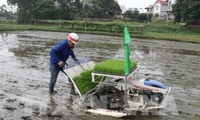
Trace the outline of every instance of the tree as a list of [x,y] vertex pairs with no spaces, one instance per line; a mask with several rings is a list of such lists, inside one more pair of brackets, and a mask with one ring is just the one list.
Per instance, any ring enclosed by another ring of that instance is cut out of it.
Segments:
[[200,23],[200,1],[198,0],[177,0],[175,4],[173,5],[173,9],[172,11],[175,16],[175,21],[180,22],[195,23]]
[[75,15],[75,14],[79,12],[79,8],[82,8],[82,5],[80,4],[80,0],[42,0],[8,0],[8,2],[9,4],[18,6],[17,12],[18,20],[19,23],[28,23],[32,21],[30,20],[37,19],[73,19]]
[[101,0],[103,8],[104,8],[106,13],[111,16],[114,16],[117,11],[121,11],[121,9],[118,3],[119,2],[117,2],[114,0]]
[[8,0],[7,2],[12,5],[14,5],[18,6],[18,10],[17,14],[18,18],[18,22],[30,22],[30,20],[34,14],[33,11],[34,7],[35,9],[34,4],[35,6],[34,0]]
[[7,14],[6,5],[2,5],[1,7],[0,5],[0,16],[5,16],[6,12]]
[[104,17],[109,14],[111,16],[115,15],[115,12],[120,10],[120,8],[118,4],[115,0],[8,0],[8,4],[12,5],[16,5],[18,7],[17,12],[18,22],[21,23],[28,23],[35,19],[57,19],[72,20],[76,17],[97,17],[99,18]]
[[153,13],[147,13],[147,19],[149,22],[152,21]]
[[[114,16],[117,11],[121,11],[121,9],[118,3],[119,2],[117,2],[114,0],[83,0],[82,3],[83,1],[83,6],[84,12],[86,15],[86,16],[90,17],[94,17],[94,16],[99,18],[109,16]],[[98,15],[95,15],[96,14]]]
[[137,17],[137,21],[142,22],[148,21],[148,18],[146,13],[140,13]]
[[96,18],[100,18],[100,17],[104,16],[105,11],[102,5],[102,2],[99,0],[83,0],[82,2],[83,6],[82,17]]
[[8,10],[7,6],[6,5],[2,5],[1,7],[0,5],[0,17],[1,17],[6,20],[7,19],[14,19],[15,16],[13,12]]
[[139,15],[139,11],[135,8],[136,9],[130,8],[124,12],[124,17],[130,18],[131,20],[135,20],[138,16]]
[[59,15],[59,19],[63,19],[67,20],[65,19],[69,20],[70,18],[70,20],[74,19],[74,17],[78,12],[82,10],[82,3],[81,5],[80,0],[57,0],[58,4],[59,2],[59,7],[57,9],[57,14]]
[[54,4],[54,0],[35,0],[35,5],[33,10],[32,8],[33,14],[33,19],[57,19],[56,8],[56,6]]

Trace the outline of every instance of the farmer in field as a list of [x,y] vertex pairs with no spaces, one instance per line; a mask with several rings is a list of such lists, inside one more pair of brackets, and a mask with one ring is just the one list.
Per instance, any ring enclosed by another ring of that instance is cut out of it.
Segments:
[[[67,35],[67,39],[62,41],[56,45],[51,48],[50,53],[50,77],[49,90],[49,94],[53,95],[57,91],[54,91],[54,87],[56,83],[59,72],[59,71],[63,70],[63,66],[64,67],[67,60],[70,56],[78,63],[79,63],[79,61],[76,57],[73,51],[73,49],[78,42],[79,42],[79,38],[77,34],[75,33],[70,33],[68,34]],[[74,88],[72,84],[72,82],[70,86],[71,88],[71,94],[74,94]]]

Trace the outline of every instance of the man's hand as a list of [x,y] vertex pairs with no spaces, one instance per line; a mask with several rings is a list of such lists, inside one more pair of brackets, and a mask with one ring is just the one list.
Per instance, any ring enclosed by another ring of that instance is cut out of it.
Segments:
[[79,59],[75,58],[74,60],[75,60],[77,64],[81,64],[80,63]]
[[60,68],[63,68],[65,64],[64,63],[63,61],[59,61],[58,64]]

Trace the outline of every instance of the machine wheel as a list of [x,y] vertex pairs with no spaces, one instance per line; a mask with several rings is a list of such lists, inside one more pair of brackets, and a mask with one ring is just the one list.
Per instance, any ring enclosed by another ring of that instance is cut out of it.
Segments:
[[155,103],[159,103],[160,104],[163,100],[163,94],[161,93],[155,93],[151,96],[151,100]]

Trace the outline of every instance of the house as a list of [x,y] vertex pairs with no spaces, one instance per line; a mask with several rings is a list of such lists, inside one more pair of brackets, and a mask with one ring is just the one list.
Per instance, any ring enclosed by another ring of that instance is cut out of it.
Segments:
[[172,18],[173,16],[171,15],[172,7],[172,1],[170,0],[156,0],[154,4],[149,6],[149,7],[144,8],[147,9],[147,13],[151,13],[155,16],[154,17],[164,18],[169,19],[167,18]]

